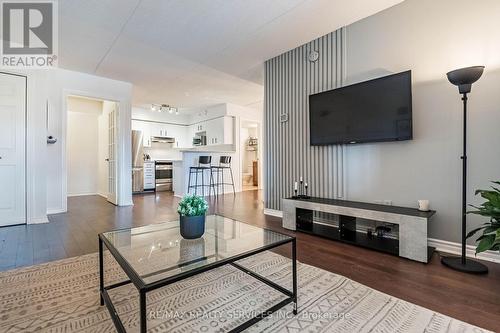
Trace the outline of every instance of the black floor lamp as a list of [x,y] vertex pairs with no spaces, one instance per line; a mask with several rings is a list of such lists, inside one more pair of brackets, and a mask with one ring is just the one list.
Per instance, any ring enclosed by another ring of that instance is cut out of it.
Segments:
[[484,274],[488,272],[488,268],[484,265],[476,261],[466,258],[466,191],[467,169],[466,139],[467,121],[467,95],[471,90],[472,83],[476,82],[481,76],[485,66],[474,66],[472,67],[462,68],[447,73],[448,80],[453,84],[458,86],[460,95],[462,93],[463,109],[463,145],[462,166],[463,170],[462,181],[462,252],[461,257],[442,257],[441,262],[446,266],[459,271],[478,274]]

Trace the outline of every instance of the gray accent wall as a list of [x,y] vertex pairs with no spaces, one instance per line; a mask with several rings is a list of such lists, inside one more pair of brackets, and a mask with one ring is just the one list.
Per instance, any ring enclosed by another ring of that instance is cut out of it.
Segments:
[[[333,198],[343,198],[346,194],[345,146],[310,146],[308,95],[320,92],[341,86],[345,78],[345,29],[340,29],[269,60],[265,62],[264,132],[265,138],[265,205],[266,209],[281,210],[281,199],[293,195],[293,184],[302,176],[309,185],[309,195]],[[310,61],[308,57],[311,51],[316,51],[320,54],[316,61]],[[280,115],[288,115],[288,120],[284,122],[280,121]]]
[[[467,195],[469,204],[480,204],[484,199],[474,195],[474,189],[489,188],[491,180],[500,180],[500,132],[497,127],[500,122],[500,42],[500,0],[483,0],[480,7],[476,2],[464,0],[407,0],[403,2],[270,60],[266,63],[265,100],[267,179],[266,208],[280,209],[279,199],[292,194],[292,180],[302,173],[311,181],[314,195],[333,197],[342,195],[350,200],[368,202],[391,202],[396,206],[416,207],[418,199],[429,199],[431,208],[438,211],[429,224],[429,238],[459,243],[461,235],[461,195],[462,103],[456,87],[450,84],[446,78],[446,71],[473,65],[486,65],[484,75],[473,85],[468,102],[468,180]],[[413,141],[358,144],[345,147],[310,147],[307,108],[307,94],[366,80],[412,69],[413,111]],[[468,215],[468,230],[488,221],[482,216]],[[307,61],[307,53],[311,48],[321,52],[317,63]],[[279,113],[289,113],[290,121],[279,124]],[[474,244],[474,239],[469,239],[468,244]]]

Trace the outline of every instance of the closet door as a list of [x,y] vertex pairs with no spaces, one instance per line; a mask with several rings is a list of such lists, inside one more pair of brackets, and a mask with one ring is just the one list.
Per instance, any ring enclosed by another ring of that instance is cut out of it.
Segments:
[[0,226],[3,226],[26,223],[26,152],[26,78],[24,77],[0,73]]

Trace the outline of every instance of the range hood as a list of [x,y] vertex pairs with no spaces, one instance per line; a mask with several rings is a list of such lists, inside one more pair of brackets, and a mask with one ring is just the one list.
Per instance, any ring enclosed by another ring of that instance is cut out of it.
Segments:
[[152,136],[151,138],[151,142],[160,143],[175,143],[175,138],[170,137],[156,136]]

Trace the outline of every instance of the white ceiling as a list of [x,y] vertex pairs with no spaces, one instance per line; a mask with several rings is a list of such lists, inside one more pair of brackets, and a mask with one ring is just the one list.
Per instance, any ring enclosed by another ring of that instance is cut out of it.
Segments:
[[254,107],[261,105],[263,97],[263,62],[268,59],[341,27],[398,3],[403,0],[59,0],[59,50],[61,67],[130,82],[134,85],[133,105],[144,106],[153,103],[165,103],[185,108],[199,107],[226,102]]

